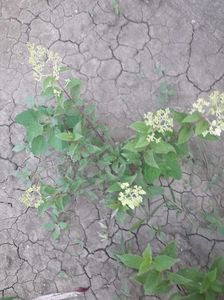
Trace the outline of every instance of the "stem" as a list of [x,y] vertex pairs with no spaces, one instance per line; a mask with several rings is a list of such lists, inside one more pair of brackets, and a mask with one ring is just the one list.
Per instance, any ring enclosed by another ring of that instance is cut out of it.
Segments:
[[[86,117],[84,113],[80,108],[80,112],[83,118],[86,120],[90,127],[97,135],[102,142],[105,143],[105,139],[104,138],[94,126],[87,116]],[[72,98],[60,82],[58,82],[60,87],[68,98],[68,99],[73,100]]]

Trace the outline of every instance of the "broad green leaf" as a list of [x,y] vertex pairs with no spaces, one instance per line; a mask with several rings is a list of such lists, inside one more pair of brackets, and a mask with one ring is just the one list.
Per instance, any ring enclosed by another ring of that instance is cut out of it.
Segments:
[[66,114],[65,120],[64,121],[66,128],[73,129],[80,121],[81,120],[80,113],[76,112],[77,113],[74,113],[71,115]]
[[139,274],[139,273],[134,277],[136,281],[142,284],[144,284],[148,275],[149,272],[151,272],[151,270],[148,272]]
[[187,113],[178,112],[174,110],[172,110],[172,112],[174,120],[175,120],[179,123],[183,123],[181,122],[187,117]]
[[207,273],[207,277],[209,281],[210,282],[214,282],[216,280],[217,276],[217,268],[214,268],[214,269],[210,271]]
[[175,145],[176,152],[179,157],[183,157],[189,155],[189,152],[188,143],[183,143],[179,145]]
[[168,278],[171,282],[172,283],[178,284],[180,285],[184,284],[182,285],[186,285],[192,282],[193,281],[189,279],[176,273],[168,272]]
[[155,168],[159,168],[159,167],[155,160],[153,153],[153,151],[149,149],[147,149],[144,153],[144,159],[147,165],[148,163],[148,165],[153,167]]
[[154,270],[152,270],[147,273],[147,276],[144,283],[144,289],[147,295],[148,294],[154,294],[157,287],[161,282],[162,280],[160,273]]
[[146,260],[150,262],[151,265],[152,259],[152,250],[150,244],[148,244],[143,253],[143,257],[145,261]]
[[144,164],[143,168],[143,172],[144,178],[147,183],[151,184],[157,179],[158,179],[161,173],[160,169],[151,167],[147,166],[149,165]]
[[74,78],[70,80],[67,86],[70,90],[70,94],[73,99],[75,100],[79,99],[80,95],[81,81],[81,80]]
[[169,300],[182,300],[182,296],[178,293],[173,294],[171,295]]
[[152,197],[160,195],[162,195],[164,191],[163,187],[157,186],[150,186],[149,189],[149,195]]
[[191,127],[186,126],[182,127],[179,133],[178,140],[178,144],[182,144],[187,142],[193,135],[193,128]]
[[63,144],[62,140],[57,137],[55,131],[49,139],[49,143],[55,150],[62,151],[63,149]]
[[171,257],[166,255],[160,255],[156,256],[154,260],[153,265],[156,270],[160,272],[167,270],[169,270],[177,261],[177,259]]
[[140,156],[139,153],[135,152],[123,152],[122,155],[126,160],[126,162],[131,163],[135,163],[139,164],[140,160]]
[[192,112],[194,113],[190,114],[181,121],[184,123],[190,123],[199,121],[202,117],[200,113],[196,112]]
[[201,134],[206,131],[209,127],[210,126],[208,122],[205,120],[201,120],[196,124],[195,131],[196,136]]
[[144,121],[138,121],[136,122],[132,124],[131,124],[130,128],[131,128],[138,132],[145,134],[149,131],[149,127],[146,125]]
[[136,144],[134,140],[127,142],[123,147],[122,149],[127,150],[131,152],[135,152],[135,154],[138,150],[135,148],[135,144]]
[[160,154],[166,154],[170,152],[176,152],[175,148],[170,144],[163,142],[165,141],[161,141],[158,143],[153,142],[151,145],[153,152]]
[[170,242],[160,253],[160,254],[168,256],[174,258],[176,258],[176,242],[174,241]]
[[76,134],[80,134],[81,136],[82,132],[82,122],[80,121],[74,126],[73,131],[73,133]]
[[222,257],[217,257],[214,261],[211,267],[211,270],[217,269],[217,277],[218,277],[222,274],[224,273],[224,256],[220,256]]
[[137,269],[137,270],[139,269],[142,262],[143,262],[143,258],[141,256],[129,254],[124,254],[122,255],[117,255],[117,256],[124,265],[130,268]]
[[204,296],[199,294],[200,293],[192,293],[187,296],[184,296],[180,299],[183,300],[205,300]]
[[34,122],[36,123],[37,122],[37,118],[38,114],[37,112],[31,109],[29,109],[17,115],[15,121],[20,124],[25,126],[26,127],[33,123]]
[[217,300],[217,293],[213,292],[215,291],[209,290],[205,293],[205,300]]
[[149,271],[152,263],[152,261],[147,259],[144,259],[140,265],[139,269],[139,273],[138,274],[144,273]]
[[135,142],[135,147],[136,149],[141,148],[142,148],[146,147],[149,143],[146,138],[145,136],[140,136],[136,143]]
[[116,192],[121,191],[121,189],[120,185],[116,182],[117,183],[112,184],[108,189],[107,191],[110,193],[112,193]]
[[31,150],[34,155],[40,155],[47,151],[47,146],[45,138],[41,135],[36,137],[32,140]]
[[61,140],[64,141],[74,141],[74,135],[70,132],[64,132],[56,134],[56,137]]
[[216,292],[219,293],[224,293],[224,285],[222,281],[218,280],[217,280],[211,284],[211,289]]
[[28,141],[31,141],[36,137],[40,135],[42,135],[43,131],[43,126],[36,122],[34,122],[32,123],[26,127],[27,131],[27,137]]
[[169,176],[173,178],[178,180],[181,179],[182,175],[182,171],[179,163],[177,160],[176,155],[175,153],[170,153],[170,154],[167,160],[167,165],[169,168],[169,169],[167,173]]

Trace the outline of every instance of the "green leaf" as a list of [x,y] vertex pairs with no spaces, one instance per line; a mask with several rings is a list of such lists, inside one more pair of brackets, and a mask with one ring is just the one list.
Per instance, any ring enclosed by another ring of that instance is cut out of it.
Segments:
[[152,259],[152,250],[150,244],[148,244],[148,245],[145,249],[143,253],[143,257],[145,261],[146,260],[150,262],[151,265]]
[[200,135],[200,137],[206,140],[212,141],[216,141],[219,140],[219,137],[211,134],[209,133],[208,132],[206,136]]
[[214,282],[216,280],[217,276],[217,268],[214,268],[214,269],[210,271],[207,273],[207,277],[209,281],[210,282]]
[[181,300],[205,300],[204,296],[199,294],[200,293],[193,293],[191,294],[190,294],[187,296],[182,297]]
[[120,185],[116,182],[117,183],[112,184],[108,189],[107,191],[110,193],[118,192],[122,190],[121,189]]
[[136,143],[135,142],[135,147],[136,149],[141,148],[142,148],[146,147],[149,143],[146,139],[146,137],[144,136],[140,136]]
[[19,152],[24,150],[26,146],[23,144],[18,144],[14,146],[12,150],[15,152]]
[[175,147],[177,154],[179,157],[183,157],[189,155],[189,152],[188,143],[183,143],[179,145],[175,145]]
[[182,144],[187,142],[193,135],[193,129],[194,128],[185,126],[183,127],[182,127],[179,133],[178,140],[178,144]]
[[144,283],[144,289],[146,294],[154,294],[156,289],[157,289],[158,285],[161,284],[162,279],[160,273],[154,270],[147,272],[147,276]]
[[36,123],[37,119],[37,115],[39,114],[35,111],[31,109],[29,109],[17,115],[15,120],[16,122],[17,123],[22,125],[26,127],[28,126],[34,122]]
[[35,137],[32,142],[31,149],[32,153],[35,155],[40,155],[47,151],[47,146],[44,136],[40,135],[40,136]]
[[136,122],[132,124],[131,124],[130,128],[131,128],[138,132],[145,134],[149,131],[149,127],[145,124],[146,123],[142,121],[138,121]]
[[61,232],[59,227],[57,226],[51,235],[53,239],[57,240],[60,236]]
[[174,258],[176,258],[176,242],[174,241],[170,242],[160,253],[160,254],[168,256]]
[[57,137],[55,132],[52,132],[54,133],[50,136],[49,140],[49,144],[56,150],[61,151],[63,150],[63,144],[62,140]]
[[80,95],[81,81],[81,80],[74,78],[70,80],[67,86],[70,90],[70,94],[73,99],[75,100],[79,99]]
[[26,130],[27,128],[27,137],[28,141],[31,141],[36,137],[42,134],[43,132],[43,126],[36,122],[34,122],[28,126],[27,126]]
[[156,256],[154,260],[153,265],[156,270],[160,272],[167,270],[169,270],[177,261],[177,259],[170,257],[166,255],[160,255]]
[[153,167],[155,168],[159,168],[159,167],[154,158],[153,151],[149,149],[147,149],[144,154],[144,159],[147,165],[148,163],[148,165]]
[[152,263],[153,262],[147,259],[144,259],[140,265],[139,269],[139,273],[137,274],[141,274],[146,272],[149,271]]
[[160,169],[151,167],[147,166],[149,165],[144,164],[143,167],[143,173],[145,181],[150,184],[154,182],[157,178],[158,179],[161,173]]
[[168,278],[171,282],[172,283],[183,285],[188,285],[186,284],[192,283],[192,280],[189,279],[176,273],[168,272],[167,275],[168,273]]
[[184,118],[182,122],[185,123],[190,123],[199,121],[202,117],[202,116],[201,114],[197,112],[192,112],[194,113],[190,114],[185,118]]
[[141,256],[129,254],[124,254],[122,255],[117,255],[117,256],[124,265],[130,268],[137,269],[137,270],[139,269],[142,262],[143,262],[143,258]]
[[176,294],[172,294],[169,300],[182,300],[182,296],[178,293],[174,293]]
[[45,225],[44,223],[44,228],[48,230],[53,230],[55,226],[55,224],[51,223],[46,223]]
[[152,197],[160,195],[162,195],[164,191],[163,187],[157,186],[150,186],[149,189],[149,195]]
[[68,224],[64,222],[59,222],[58,224],[61,229],[63,230],[68,228]]
[[179,123],[183,123],[181,122],[187,117],[187,113],[177,112],[179,111],[172,110],[172,112],[174,120],[175,120]]
[[208,122],[205,120],[201,120],[196,124],[195,131],[196,136],[201,134],[206,131],[209,127],[210,126]]
[[177,160],[176,155],[175,153],[170,153],[169,157],[167,159],[167,165],[169,168],[169,170],[167,172],[168,175],[173,178],[178,180],[181,179],[182,175],[182,171],[180,165]]
[[74,141],[74,137],[73,133],[69,132],[64,132],[56,134],[56,137],[61,140],[64,141]]
[[212,270],[217,269],[217,277],[219,277],[222,273],[223,275],[224,269],[224,256],[220,256],[222,257],[217,257],[214,261],[210,269]]
[[170,152],[176,152],[175,148],[170,144],[163,142],[165,141],[160,141],[159,143],[155,143],[155,142],[151,144],[152,148],[152,149],[155,153],[162,154],[166,154]]

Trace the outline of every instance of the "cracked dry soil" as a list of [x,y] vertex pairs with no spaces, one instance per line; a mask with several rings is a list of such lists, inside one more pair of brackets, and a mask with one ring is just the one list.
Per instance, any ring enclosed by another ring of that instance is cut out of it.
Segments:
[[[22,153],[13,153],[12,147],[22,141],[24,134],[23,129],[14,122],[16,114],[24,109],[26,97],[32,95],[39,96],[39,86],[34,82],[28,60],[26,45],[28,41],[40,44],[60,53],[65,64],[71,68],[73,76],[81,78],[84,82],[83,96],[87,101],[96,103],[100,120],[108,124],[117,140],[128,135],[127,125],[141,117],[144,112],[153,110],[164,104],[173,107],[188,108],[200,95],[204,96],[214,89],[223,90],[224,82],[224,2],[220,0],[119,0],[120,16],[113,11],[110,0],[0,0],[0,186],[0,296],[17,296],[22,299],[31,299],[44,294],[59,292],[69,292],[80,286],[90,286],[89,291],[79,299],[94,300],[132,299],[158,299],[165,300],[167,296],[157,297],[143,296],[143,290],[130,280],[130,273],[114,260],[113,254],[120,246],[122,238],[125,245],[134,251],[142,251],[149,241],[155,251],[161,248],[165,239],[176,239],[180,250],[180,256],[186,264],[207,266],[216,255],[224,254],[224,238],[207,230],[201,218],[201,213],[215,206],[223,207],[223,180],[210,185],[212,178],[223,170],[223,142],[216,143],[198,150],[198,145],[193,145],[194,163],[186,164],[182,180],[171,184],[178,200],[185,209],[177,215],[172,208],[161,208],[151,220],[149,224],[142,224],[137,233],[127,230],[135,220],[130,220],[124,224],[107,224],[111,214],[98,203],[87,199],[76,199],[63,217],[72,225],[58,241],[53,241],[41,225],[48,220],[46,216],[41,219],[33,209],[26,209],[19,201],[24,185],[12,174],[26,165],[35,173],[39,160]],[[162,82],[167,82],[173,86],[176,92],[165,104],[158,100],[158,90]],[[162,237],[150,231],[151,224],[159,224],[166,234]],[[54,166],[49,162],[42,175],[51,181],[51,173]],[[103,241],[99,235],[105,231],[109,237]],[[124,290],[130,294],[126,298],[122,294]],[[104,222],[104,228],[98,222]],[[165,187],[168,196],[169,188]]]

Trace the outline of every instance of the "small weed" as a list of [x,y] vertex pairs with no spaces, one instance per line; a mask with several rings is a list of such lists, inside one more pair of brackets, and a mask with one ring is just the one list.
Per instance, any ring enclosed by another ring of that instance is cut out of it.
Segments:
[[120,8],[118,0],[112,0],[111,4],[112,6],[112,8],[115,14],[118,16],[120,15]]
[[165,81],[161,82],[157,91],[156,90],[157,98],[157,99],[162,107],[168,104],[169,100],[172,99],[170,98],[176,95],[176,93],[175,88],[169,83]]

